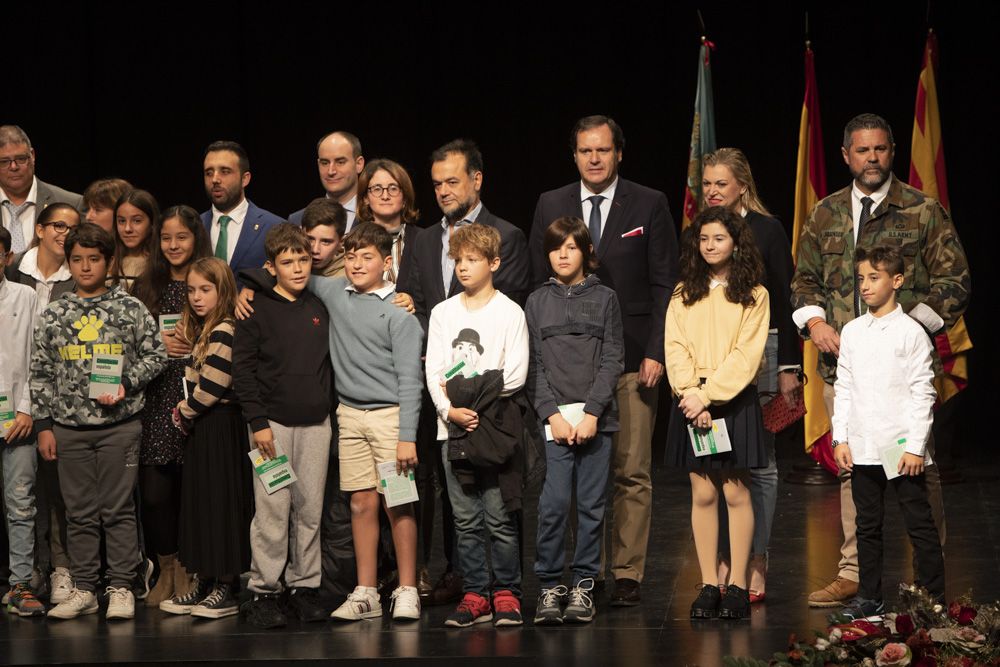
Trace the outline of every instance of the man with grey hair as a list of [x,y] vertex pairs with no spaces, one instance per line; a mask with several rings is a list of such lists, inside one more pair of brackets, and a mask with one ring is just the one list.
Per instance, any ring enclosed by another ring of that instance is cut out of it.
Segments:
[[30,244],[34,235],[35,219],[44,208],[53,203],[66,203],[80,210],[82,196],[41,181],[35,177],[35,152],[27,135],[18,125],[2,125],[0,129],[0,207],[2,211],[2,226],[12,234],[12,251],[17,254],[24,252]]

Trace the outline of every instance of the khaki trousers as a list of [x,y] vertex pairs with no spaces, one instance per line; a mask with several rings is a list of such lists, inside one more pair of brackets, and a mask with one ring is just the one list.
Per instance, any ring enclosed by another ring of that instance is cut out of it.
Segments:
[[[855,582],[859,581],[858,551],[856,532],[856,508],[853,497],[850,472],[841,471],[839,477],[841,484],[840,492],[841,502],[841,518],[844,541],[841,547],[841,557],[838,567],[838,576]],[[942,548],[945,546],[946,526],[938,465],[930,465],[925,470],[928,497],[934,521],[938,531]],[[832,418],[835,393],[833,384],[824,383],[823,396],[828,415]],[[933,437],[928,444],[933,458]]]
[[651,455],[651,439],[657,411],[658,388],[639,388],[638,373],[625,373],[620,378],[615,392],[619,410],[620,430],[613,435],[611,464],[613,484],[612,497],[612,518],[610,534],[612,574],[616,580],[626,578],[642,582],[644,573],[652,510]]

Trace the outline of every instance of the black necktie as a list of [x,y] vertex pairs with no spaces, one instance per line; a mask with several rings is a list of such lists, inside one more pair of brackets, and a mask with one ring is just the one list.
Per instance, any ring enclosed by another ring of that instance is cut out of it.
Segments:
[[[856,249],[862,233],[864,225],[871,217],[871,212],[873,201],[871,198],[866,196],[861,198],[862,208],[859,219],[858,231],[856,236],[855,243]],[[854,291],[855,301],[855,317],[860,316],[861,299],[860,294],[860,286],[855,276],[855,287]]]
[[586,199],[591,202],[592,207],[589,218],[589,222],[588,226],[595,251],[598,248],[601,234],[601,226],[602,220],[600,206],[604,197],[600,195],[594,195]]

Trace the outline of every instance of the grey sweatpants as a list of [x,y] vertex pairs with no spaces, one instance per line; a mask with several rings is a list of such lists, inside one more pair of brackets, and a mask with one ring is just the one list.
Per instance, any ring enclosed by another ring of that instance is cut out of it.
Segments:
[[65,504],[70,569],[77,588],[93,592],[98,584],[100,569],[100,540],[102,525],[105,536],[109,586],[131,589],[139,557],[138,552],[136,518],[133,493],[137,481],[141,420],[135,419],[104,428],[83,430],[54,426],[60,488]]
[[275,593],[281,591],[280,577],[284,569],[286,585],[291,588],[319,588],[321,577],[320,527],[331,440],[331,425],[328,417],[321,423],[304,426],[285,426],[273,421],[269,422],[274,438],[287,456],[297,479],[294,483],[269,495],[258,478],[254,480],[255,514],[250,527],[252,561],[248,588],[258,593]]

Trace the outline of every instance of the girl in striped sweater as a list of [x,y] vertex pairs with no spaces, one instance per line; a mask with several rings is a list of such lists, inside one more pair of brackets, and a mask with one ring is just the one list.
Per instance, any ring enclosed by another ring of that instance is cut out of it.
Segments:
[[164,611],[207,618],[218,618],[238,614],[238,575],[250,566],[249,526],[252,514],[253,496],[247,430],[233,389],[231,368],[236,288],[233,274],[226,263],[213,256],[193,261],[187,277],[188,302],[177,330],[192,346],[192,359],[185,372],[185,397],[174,410],[174,425],[188,433],[185,456],[185,473],[182,481],[179,532],[179,559],[189,572],[197,572],[198,582],[188,594],[163,601],[159,607]]

